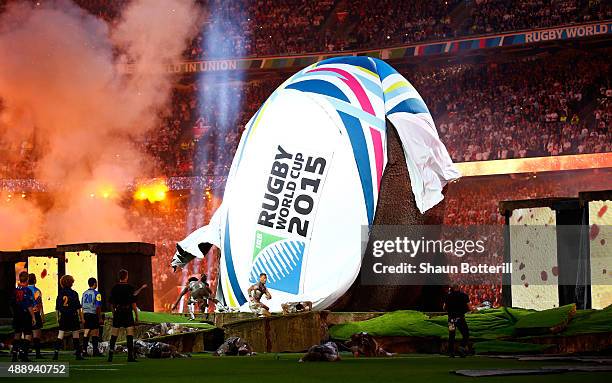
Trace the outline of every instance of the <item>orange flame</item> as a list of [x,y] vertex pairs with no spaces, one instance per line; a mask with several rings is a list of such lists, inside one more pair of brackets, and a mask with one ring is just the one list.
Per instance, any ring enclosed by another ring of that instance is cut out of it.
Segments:
[[134,194],[134,199],[139,200],[147,200],[151,203],[162,201],[166,198],[166,193],[170,190],[163,179],[159,179],[152,182],[138,186]]

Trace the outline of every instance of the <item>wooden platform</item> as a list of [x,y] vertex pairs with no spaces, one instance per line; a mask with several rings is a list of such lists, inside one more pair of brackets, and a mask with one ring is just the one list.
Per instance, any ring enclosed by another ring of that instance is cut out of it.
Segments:
[[303,352],[313,345],[318,344],[329,339],[328,327],[337,324],[371,319],[384,313],[348,312],[336,312],[320,311],[294,314],[273,316],[268,318],[257,318],[249,313],[234,313],[214,314],[213,323],[224,330],[225,337],[238,336],[246,339],[256,352]]
[[[328,325],[332,325],[350,322],[367,320],[385,314],[384,312],[340,312],[320,311],[318,312],[312,312],[323,316],[325,321]],[[232,313],[213,313],[206,315],[200,315],[198,319],[205,319],[213,323],[218,327],[223,327],[237,322],[257,319],[256,314],[245,312],[234,312]],[[298,316],[313,313],[299,313],[297,314],[290,314],[286,316],[274,315],[273,318]]]

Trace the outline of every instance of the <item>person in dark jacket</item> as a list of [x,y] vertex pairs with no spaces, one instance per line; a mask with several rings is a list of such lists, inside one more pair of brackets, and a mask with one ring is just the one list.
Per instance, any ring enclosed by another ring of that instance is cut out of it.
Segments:
[[469,329],[465,318],[465,314],[471,311],[469,296],[460,290],[457,285],[450,286],[449,293],[445,296],[444,308],[448,315],[449,342],[448,347],[449,357],[455,357],[455,338],[457,328],[462,334],[461,346],[459,350],[461,358],[465,356],[469,353]]
[[132,285],[128,284],[128,271],[123,269],[118,272],[119,283],[112,288],[109,300],[113,315],[113,321],[112,325],[108,361],[112,362],[116,342],[118,337],[119,329],[125,328],[126,332],[126,339],[128,351],[128,362],[135,362],[134,343],[133,337],[134,333],[134,327],[138,322],[138,309],[136,303],[136,299],[137,293]]

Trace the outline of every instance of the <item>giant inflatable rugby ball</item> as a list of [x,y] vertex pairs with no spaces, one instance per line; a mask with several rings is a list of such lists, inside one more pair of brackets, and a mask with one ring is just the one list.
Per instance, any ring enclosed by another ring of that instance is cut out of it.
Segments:
[[202,250],[214,244],[221,252],[218,292],[228,306],[248,310],[247,288],[258,280],[260,273],[267,273],[272,300],[267,303],[273,311],[280,311],[281,302],[311,300],[315,309],[325,309],[345,293],[358,275],[362,260],[361,233],[373,223],[381,180],[386,163],[386,118],[396,127],[403,147],[415,202],[420,212],[424,213],[443,199],[442,190],[446,182],[460,177],[438,135],[430,113],[417,91],[404,77],[383,61],[366,57],[339,57],[316,63],[298,72],[282,84],[267,100],[246,126],[231,166],[222,203],[207,226],[201,227],[178,244],[172,266],[183,266],[192,259],[204,257]]

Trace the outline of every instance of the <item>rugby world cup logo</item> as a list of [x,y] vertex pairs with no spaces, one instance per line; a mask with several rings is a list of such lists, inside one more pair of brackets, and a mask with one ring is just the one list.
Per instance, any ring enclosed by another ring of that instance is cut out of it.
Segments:
[[322,188],[328,166],[328,159],[323,156],[306,155],[301,151],[290,151],[279,144],[274,157],[257,219],[252,265],[249,275],[250,282],[255,283],[262,272],[267,274],[269,288],[293,294],[299,294],[303,283],[302,269],[307,255],[306,250],[311,234],[320,192]]
[[287,239],[257,230],[253,258],[253,263],[250,274],[250,282],[254,283],[258,280],[261,273],[266,273],[268,277],[267,286],[273,289],[293,294],[299,294],[302,265],[304,255],[305,245],[305,241]]

